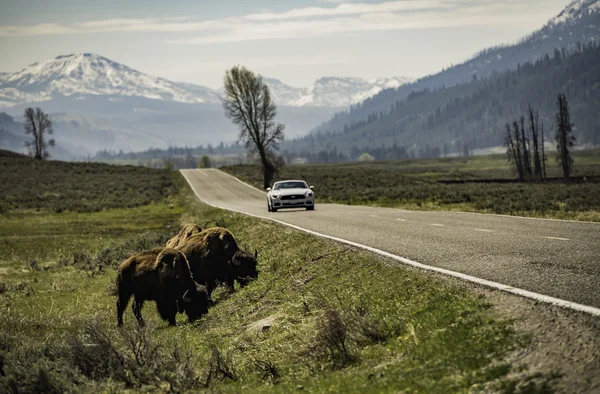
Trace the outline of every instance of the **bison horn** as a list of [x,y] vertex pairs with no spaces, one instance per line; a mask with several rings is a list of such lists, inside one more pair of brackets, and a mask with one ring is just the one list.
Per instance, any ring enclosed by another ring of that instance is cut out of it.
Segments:
[[189,303],[191,302],[191,298],[188,297],[188,294],[189,290],[187,290],[183,295],[182,299],[183,299],[184,302]]

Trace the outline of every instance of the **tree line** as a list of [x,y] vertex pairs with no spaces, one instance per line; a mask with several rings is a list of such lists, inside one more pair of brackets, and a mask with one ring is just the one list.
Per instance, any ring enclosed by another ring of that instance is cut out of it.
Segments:
[[[543,180],[547,177],[546,168],[547,158],[545,148],[545,136],[544,123],[540,119],[539,112],[530,105],[526,116],[522,116],[511,123],[506,123],[505,138],[504,145],[507,149],[507,159],[512,165],[520,180],[533,179]],[[571,122],[567,99],[564,93],[559,93],[557,97],[554,124],[557,154],[556,158],[560,165],[565,179],[570,180],[572,172],[573,160],[570,152],[576,141],[573,131],[574,126]]]

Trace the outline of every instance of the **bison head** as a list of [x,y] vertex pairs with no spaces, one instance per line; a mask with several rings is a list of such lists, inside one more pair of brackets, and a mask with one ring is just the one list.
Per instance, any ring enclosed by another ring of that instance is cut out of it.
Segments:
[[208,312],[208,295],[207,291],[205,287],[196,283],[193,289],[190,289],[185,292],[180,302],[183,306],[183,308],[188,317],[188,321],[192,322],[200,318],[200,317]]
[[258,278],[257,261],[257,250],[254,255],[243,250],[238,250],[234,255],[231,261],[231,265],[232,273],[235,278],[240,284],[241,288],[242,287],[246,286],[250,280]]

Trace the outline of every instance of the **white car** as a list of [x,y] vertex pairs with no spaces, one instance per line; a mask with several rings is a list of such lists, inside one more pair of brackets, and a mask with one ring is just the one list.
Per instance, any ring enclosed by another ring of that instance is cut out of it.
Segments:
[[273,188],[267,188],[267,204],[269,212],[277,212],[278,209],[291,208],[306,208],[306,210],[314,210],[314,197],[313,186],[308,186],[303,180],[286,180],[273,183]]

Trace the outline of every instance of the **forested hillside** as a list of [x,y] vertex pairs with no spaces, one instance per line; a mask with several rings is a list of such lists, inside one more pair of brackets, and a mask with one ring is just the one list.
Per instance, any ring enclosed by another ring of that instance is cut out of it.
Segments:
[[597,44],[591,43],[573,50],[556,50],[533,63],[523,64],[516,70],[494,75],[487,79],[475,79],[470,83],[430,90],[426,89],[413,92],[404,100],[391,103],[385,111],[372,112],[364,121],[351,122],[345,125],[342,131],[319,132],[289,143],[285,147],[288,156],[310,152],[329,151],[328,157],[333,155],[337,158],[325,161],[338,161],[340,152],[354,161],[360,153],[369,151],[376,159],[396,159],[410,156],[419,157],[431,157],[502,145],[504,125],[525,114],[529,105],[539,110],[546,132],[546,142],[553,138],[552,127],[556,98],[558,92],[564,92],[569,100],[572,120],[575,124],[575,135],[579,144],[600,145],[600,124],[598,117],[600,110],[600,49]]
[[420,79],[412,84],[407,84],[395,89],[387,89],[358,105],[352,106],[350,110],[337,113],[331,120],[317,127],[315,131],[341,131],[348,124],[365,120],[374,112],[385,111],[389,110],[390,105],[409,96],[412,92],[451,86],[471,81],[473,78],[484,79],[496,73],[514,69],[527,62],[534,62],[547,53],[551,53],[557,47],[572,50],[580,45],[585,45],[591,42],[600,40],[600,0],[575,0],[560,13],[543,27],[513,45],[502,45],[483,50],[467,62],[452,66],[437,73]]

